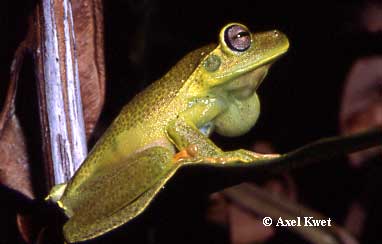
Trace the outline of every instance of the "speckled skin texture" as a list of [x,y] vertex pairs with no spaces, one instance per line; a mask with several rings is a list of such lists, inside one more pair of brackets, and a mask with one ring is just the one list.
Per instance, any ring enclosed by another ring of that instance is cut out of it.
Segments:
[[[236,52],[229,48],[224,37],[224,32],[231,24],[223,28],[219,36],[219,44],[209,45],[188,54],[164,76],[135,97],[122,111],[92,150],[83,164],[70,181],[58,203],[70,218],[64,227],[64,236],[68,242],[84,241],[98,236],[127,222],[142,212],[164,185],[174,174],[179,167],[186,164],[211,164],[226,165],[251,162],[268,157],[241,149],[231,152],[224,152],[198,130],[206,125],[210,126],[210,132],[215,128],[218,133],[229,136],[237,136],[246,132],[255,124],[259,114],[259,102],[255,91],[265,76],[271,63],[287,50],[289,45],[288,40],[282,33],[274,31],[255,34],[247,33],[252,43],[244,52]],[[177,150],[185,153],[185,158],[173,159]]]
[[87,180],[89,176],[100,167],[104,167],[124,159],[134,152],[139,151],[156,144],[168,147],[173,152],[173,146],[168,142],[165,129],[166,124],[176,116],[175,110],[184,110],[187,106],[187,101],[180,99],[175,99],[184,83],[207,53],[213,49],[215,45],[210,45],[197,50],[189,54],[172,68],[165,76],[151,85],[132,99],[132,101],[125,106],[109,128],[96,144],[81,167],[69,183],[68,188],[63,197],[62,202],[73,200],[71,196],[82,183]]

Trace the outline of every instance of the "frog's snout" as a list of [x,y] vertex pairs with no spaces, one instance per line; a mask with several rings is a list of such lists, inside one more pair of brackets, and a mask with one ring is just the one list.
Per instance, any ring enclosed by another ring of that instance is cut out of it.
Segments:
[[286,51],[288,50],[289,46],[289,40],[287,36],[282,32],[278,30],[273,30],[272,33],[272,37],[273,37],[275,41],[281,49],[281,51],[287,52]]

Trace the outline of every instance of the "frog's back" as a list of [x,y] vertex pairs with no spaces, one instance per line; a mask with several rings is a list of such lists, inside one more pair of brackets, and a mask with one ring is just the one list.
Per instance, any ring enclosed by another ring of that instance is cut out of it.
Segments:
[[181,60],[167,73],[160,79],[151,84],[151,85],[134,97],[122,110],[117,119],[118,123],[114,123],[118,131],[123,130],[127,130],[140,124],[145,124],[151,121],[158,113],[160,111],[168,106],[178,94],[179,91],[202,60],[216,45],[209,45],[196,50],[188,54]]
[[[116,144],[127,144],[130,149],[131,153],[137,148],[145,146],[135,140],[140,140],[144,139],[144,144],[150,144],[158,135],[163,130],[167,120],[176,115],[182,104],[175,104],[174,101],[179,94],[180,90],[204,57],[216,46],[214,45],[208,45],[192,52],[187,55],[181,60],[167,73],[160,79],[154,82],[144,90],[135,96],[128,104],[124,106],[121,112],[101,139],[99,144],[111,148],[107,145]],[[145,136],[148,134],[152,136]]]

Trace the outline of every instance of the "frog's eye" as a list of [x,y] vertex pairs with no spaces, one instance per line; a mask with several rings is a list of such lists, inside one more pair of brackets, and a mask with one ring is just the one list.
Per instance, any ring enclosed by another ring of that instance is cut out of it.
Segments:
[[228,47],[232,50],[242,52],[246,50],[250,47],[251,43],[251,36],[249,32],[245,27],[238,25],[230,25],[225,31],[224,36],[224,40]]

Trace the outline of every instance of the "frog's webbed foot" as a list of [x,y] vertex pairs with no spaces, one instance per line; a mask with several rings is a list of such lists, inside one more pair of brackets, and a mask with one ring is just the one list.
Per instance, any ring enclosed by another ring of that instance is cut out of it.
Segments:
[[50,201],[57,202],[62,196],[66,188],[67,184],[68,183],[61,183],[63,184],[58,184],[52,187],[51,191],[50,192],[45,198],[46,201]]

